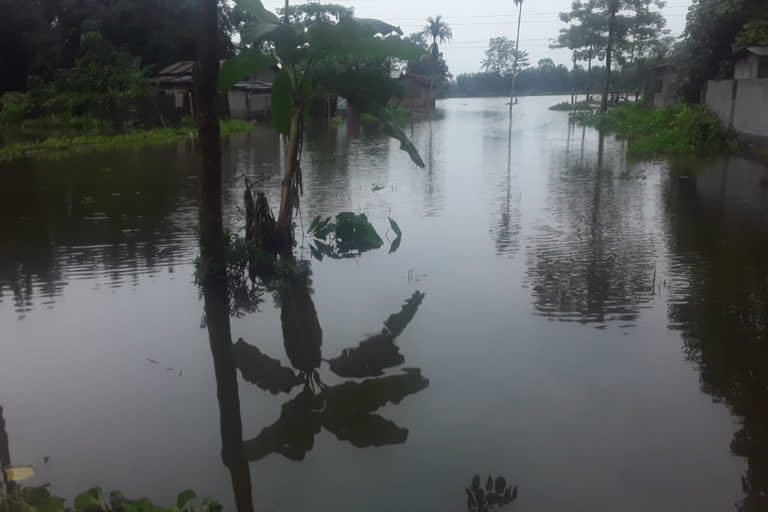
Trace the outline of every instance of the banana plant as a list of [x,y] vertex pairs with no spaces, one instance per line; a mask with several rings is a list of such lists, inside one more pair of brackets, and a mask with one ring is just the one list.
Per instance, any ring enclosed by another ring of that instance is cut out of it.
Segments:
[[388,76],[366,71],[365,66],[343,65],[345,59],[394,58],[406,60],[417,60],[425,53],[422,48],[400,38],[402,32],[399,28],[379,20],[345,17],[335,24],[319,22],[306,28],[285,24],[273,13],[264,8],[260,0],[237,0],[236,7],[245,13],[250,23],[241,28],[241,41],[247,48],[224,63],[220,70],[219,85],[220,90],[228,90],[237,82],[260,71],[276,66],[280,69],[273,83],[272,102],[272,121],[276,131],[287,136],[287,155],[281,191],[281,203],[277,221],[278,229],[289,241],[294,211],[298,206],[302,180],[300,162],[305,118],[314,99],[331,96],[342,96],[358,109],[379,118],[386,134],[398,140],[416,165],[423,168],[424,164],[418,152],[403,130],[390,117],[385,106],[397,86]]

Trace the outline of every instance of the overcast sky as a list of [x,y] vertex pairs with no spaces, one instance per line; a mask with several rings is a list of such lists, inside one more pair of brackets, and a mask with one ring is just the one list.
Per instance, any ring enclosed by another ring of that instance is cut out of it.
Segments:
[[[453,29],[453,42],[440,46],[452,74],[479,71],[484,50],[490,37],[506,36],[514,40],[517,20],[516,9],[512,0],[472,0],[466,1],[442,0],[326,0],[355,8],[355,16],[380,19],[400,26],[406,34],[423,29],[427,16],[442,15]],[[559,29],[566,26],[558,18],[558,12],[570,10],[571,0],[526,0],[523,5],[520,45],[521,49],[528,51],[533,65],[541,58],[550,57],[558,64],[571,65],[570,52],[566,50],[553,50],[548,48],[551,39],[557,36]],[[669,5],[662,10],[673,36],[681,34],[685,24],[685,15],[692,0],[669,0]],[[268,9],[273,10],[284,5],[284,0],[261,0]],[[305,3],[291,0],[291,4]]]

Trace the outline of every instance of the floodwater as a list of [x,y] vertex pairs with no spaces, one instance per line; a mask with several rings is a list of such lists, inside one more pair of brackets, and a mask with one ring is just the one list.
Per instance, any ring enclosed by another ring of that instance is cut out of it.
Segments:
[[[317,215],[364,211],[383,237],[392,216],[404,231],[399,248],[390,255],[388,246],[355,259],[311,259],[310,238],[299,239],[298,257],[311,261],[312,280],[277,298],[266,292],[256,311],[240,311],[231,321],[235,360],[243,430],[255,510],[459,511],[466,508],[465,490],[475,473],[501,475],[519,486],[519,499],[507,509],[519,511],[683,511],[765,510],[768,470],[768,168],[736,156],[677,164],[626,161],[624,141],[567,123],[567,114],[546,110],[561,97],[521,98],[510,131],[504,99],[453,99],[439,102],[435,119],[406,126],[428,167],[417,170],[395,142],[369,131],[352,138],[345,128],[316,127],[304,143],[301,230]],[[195,285],[198,156],[192,140],[171,145],[3,164],[0,209],[0,398],[11,462],[36,466],[35,483],[50,483],[52,492],[68,497],[95,485],[171,505],[179,491],[190,488],[234,508],[233,479],[223,462],[217,383],[201,293]],[[225,225],[240,228],[244,175],[257,184],[277,207],[281,160],[280,140],[265,127],[224,140]],[[349,377],[331,371],[329,362],[378,332],[417,290],[425,294],[384,359]],[[294,371],[307,361],[287,340],[296,326],[322,330],[322,346],[312,347],[321,380],[329,390],[323,411],[303,407]],[[280,362],[260,367],[266,356]]]

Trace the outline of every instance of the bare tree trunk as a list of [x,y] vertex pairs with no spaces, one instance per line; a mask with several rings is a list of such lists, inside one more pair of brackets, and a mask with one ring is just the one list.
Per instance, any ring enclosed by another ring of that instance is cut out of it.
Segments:
[[217,0],[200,0],[200,11],[201,21],[198,42],[198,53],[194,71],[194,92],[195,108],[202,159],[200,182],[200,199],[199,224],[201,253],[200,257],[201,271],[204,279],[215,276],[225,275],[224,246],[222,214],[222,174],[220,128],[216,105],[219,64],[218,51],[218,9]]
[[515,84],[516,78],[518,71],[518,60],[520,55],[519,44],[521,21],[522,4],[522,0],[521,0],[519,4],[518,20],[516,40],[515,49],[515,57],[513,69],[513,73],[511,86],[510,101],[510,116],[512,112],[512,107],[514,102],[515,90]]
[[602,99],[601,104],[601,112],[607,112],[608,106],[608,96],[610,88],[611,73],[612,53],[614,40],[616,21],[616,16],[618,8],[618,0],[612,0],[610,3],[610,15],[608,41],[606,52],[606,73]]
[[281,188],[281,203],[278,218],[278,228],[283,239],[283,243],[288,244],[292,238],[292,224],[293,212],[297,205],[299,190],[301,186],[300,154],[303,136],[303,123],[301,110],[296,108],[292,111],[291,116],[284,175]]
[[285,24],[289,24],[290,22],[289,9],[289,0],[285,0],[284,14],[284,18],[283,20]]

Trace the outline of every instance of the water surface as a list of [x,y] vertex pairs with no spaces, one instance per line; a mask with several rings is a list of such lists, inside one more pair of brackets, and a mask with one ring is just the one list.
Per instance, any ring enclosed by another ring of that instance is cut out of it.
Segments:
[[[722,511],[741,505],[760,511],[768,485],[768,339],[768,195],[762,184],[768,168],[735,156],[685,165],[627,162],[624,142],[568,123],[566,114],[546,110],[561,98],[521,98],[510,130],[504,99],[453,99],[440,102],[435,119],[406,126],[428,167],[418,171],[395,143],[370,130],[351,138],[345,129],[314,128],[305,143],[301,227],[317,216],[348,210],[365,213],[383,236],[392,216],[405,232],[399,249],[390,255],[386,247],[353,260],[311,261],[312,282],[293,295],[294,318],[315,318],[323,335],[320,357],[329,361],[373,334],[418,290],[426,296],[395,342],[401,359],[381,370],[381,388],[395,397],[352,428],[344,418],[354,401],[344,394],[317,426],[302,421],[278,430],[291,450],[251,452],[250,473],[256,510],[463,510],[464,490],[475,473],[502,474],[520,486],[515,511]],[[51,482],[53,491],[67,497],[95,485],[172,504],[178,491],[189,487],[233,507],[232,482],[224,465],[214,369],[199,289],[193,284],[199,157],[193,140],[171,145],[4,164],[0,224],[0,396],[13,464],[35,464],[38,482]],[[224,140],[225,222],[232,229],[242,225],[240,208],[246,175],[278,206],[282,143],[267,127]],[[265,294],[257,311],[232,318],[232,336],[288,368],[299,365],[283,335],[286,299]],[[298,403],[301,386],[263,390],[241,365],[238,375],[244,437],[253,449],[264,429],[279,424],[287,403]],[[364,379],[335,375],[324,362],[318,375],[329,388]],[[299,240],[298,257],[310,260],[309,239]],[[418,369],[423,380],[402,380],[403,368]]]

